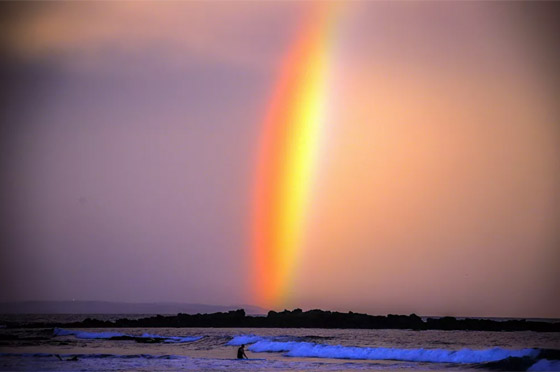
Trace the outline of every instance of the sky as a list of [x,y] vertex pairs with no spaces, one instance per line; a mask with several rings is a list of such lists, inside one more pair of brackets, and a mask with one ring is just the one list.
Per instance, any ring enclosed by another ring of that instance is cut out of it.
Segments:
[[560,107],[559,50],[557,46],[559,3],[491,2],[141,2],[33,2],[0,4],[0,99],[0,169],[4,178],[0,188],[0,301],[44,300],[163,301],[215,304],[250,304],[277,310],[299,307],[386,314],[391,313],[465,316],[560,317]]

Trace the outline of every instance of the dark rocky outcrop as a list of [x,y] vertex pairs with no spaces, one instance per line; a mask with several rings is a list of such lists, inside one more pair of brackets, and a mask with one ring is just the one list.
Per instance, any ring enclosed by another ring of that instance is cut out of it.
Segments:
[[453,317],[431,318],[424,320],[415,314],[407,315],[399,315],[375,316],[351,312],[345,313],[317,310],[304,311],[297,309],[292,311],[286,310],[280,312],[270,311],[267,316],[247,316],[243,309],[233,311],[192,315],[179,313],[173,316],[164,316],[160,315],[139,319],[119,319],[115,321],[106,321],[88,318],[80,322],[66,323],[31,323],[25,324],[9,323],[5,326],[12,328],[49,328],[56,327],[79,328],[156,327],[214,327],[289,328],[343,328],[366,329],[401,329],[424,330],[458,330],[481,331],[525,331],[548,332],[560,332],[560,323],[519,320],[498,321],[494,320],[469,318],[459,319]]

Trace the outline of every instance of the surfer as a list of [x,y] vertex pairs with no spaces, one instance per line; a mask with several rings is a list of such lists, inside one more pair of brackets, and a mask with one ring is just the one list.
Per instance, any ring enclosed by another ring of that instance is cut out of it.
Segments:
[[248,359],[247,354],[246,356],[245,351],[244,349],[245,345],[241,345],[238,349],[237,354],[237,358],[240,359]]

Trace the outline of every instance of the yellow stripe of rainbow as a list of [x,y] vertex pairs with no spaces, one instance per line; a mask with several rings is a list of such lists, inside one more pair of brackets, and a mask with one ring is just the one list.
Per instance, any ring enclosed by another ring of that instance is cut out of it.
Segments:
[[277,306],[287,299],[288,291],[303,238],[305,218],[313,171],[319,146],[319,135],[326,96],[327,54],[334,9],[332,4],[318,2],[315,6],[296,42],[286,58],[263,124],[257,163],[253,207],[252,240],[255,268],[253,282],[256,296],[255,301],[264,306]]

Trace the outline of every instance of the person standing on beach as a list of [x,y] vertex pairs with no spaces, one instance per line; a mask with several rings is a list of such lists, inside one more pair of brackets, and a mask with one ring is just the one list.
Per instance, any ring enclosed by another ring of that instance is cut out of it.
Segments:
[[247,354],[246,356],[245,351],[244,349],[245,345],[241,345],[238,350],[237,353],[237,358],[240,359],[248,359]]

